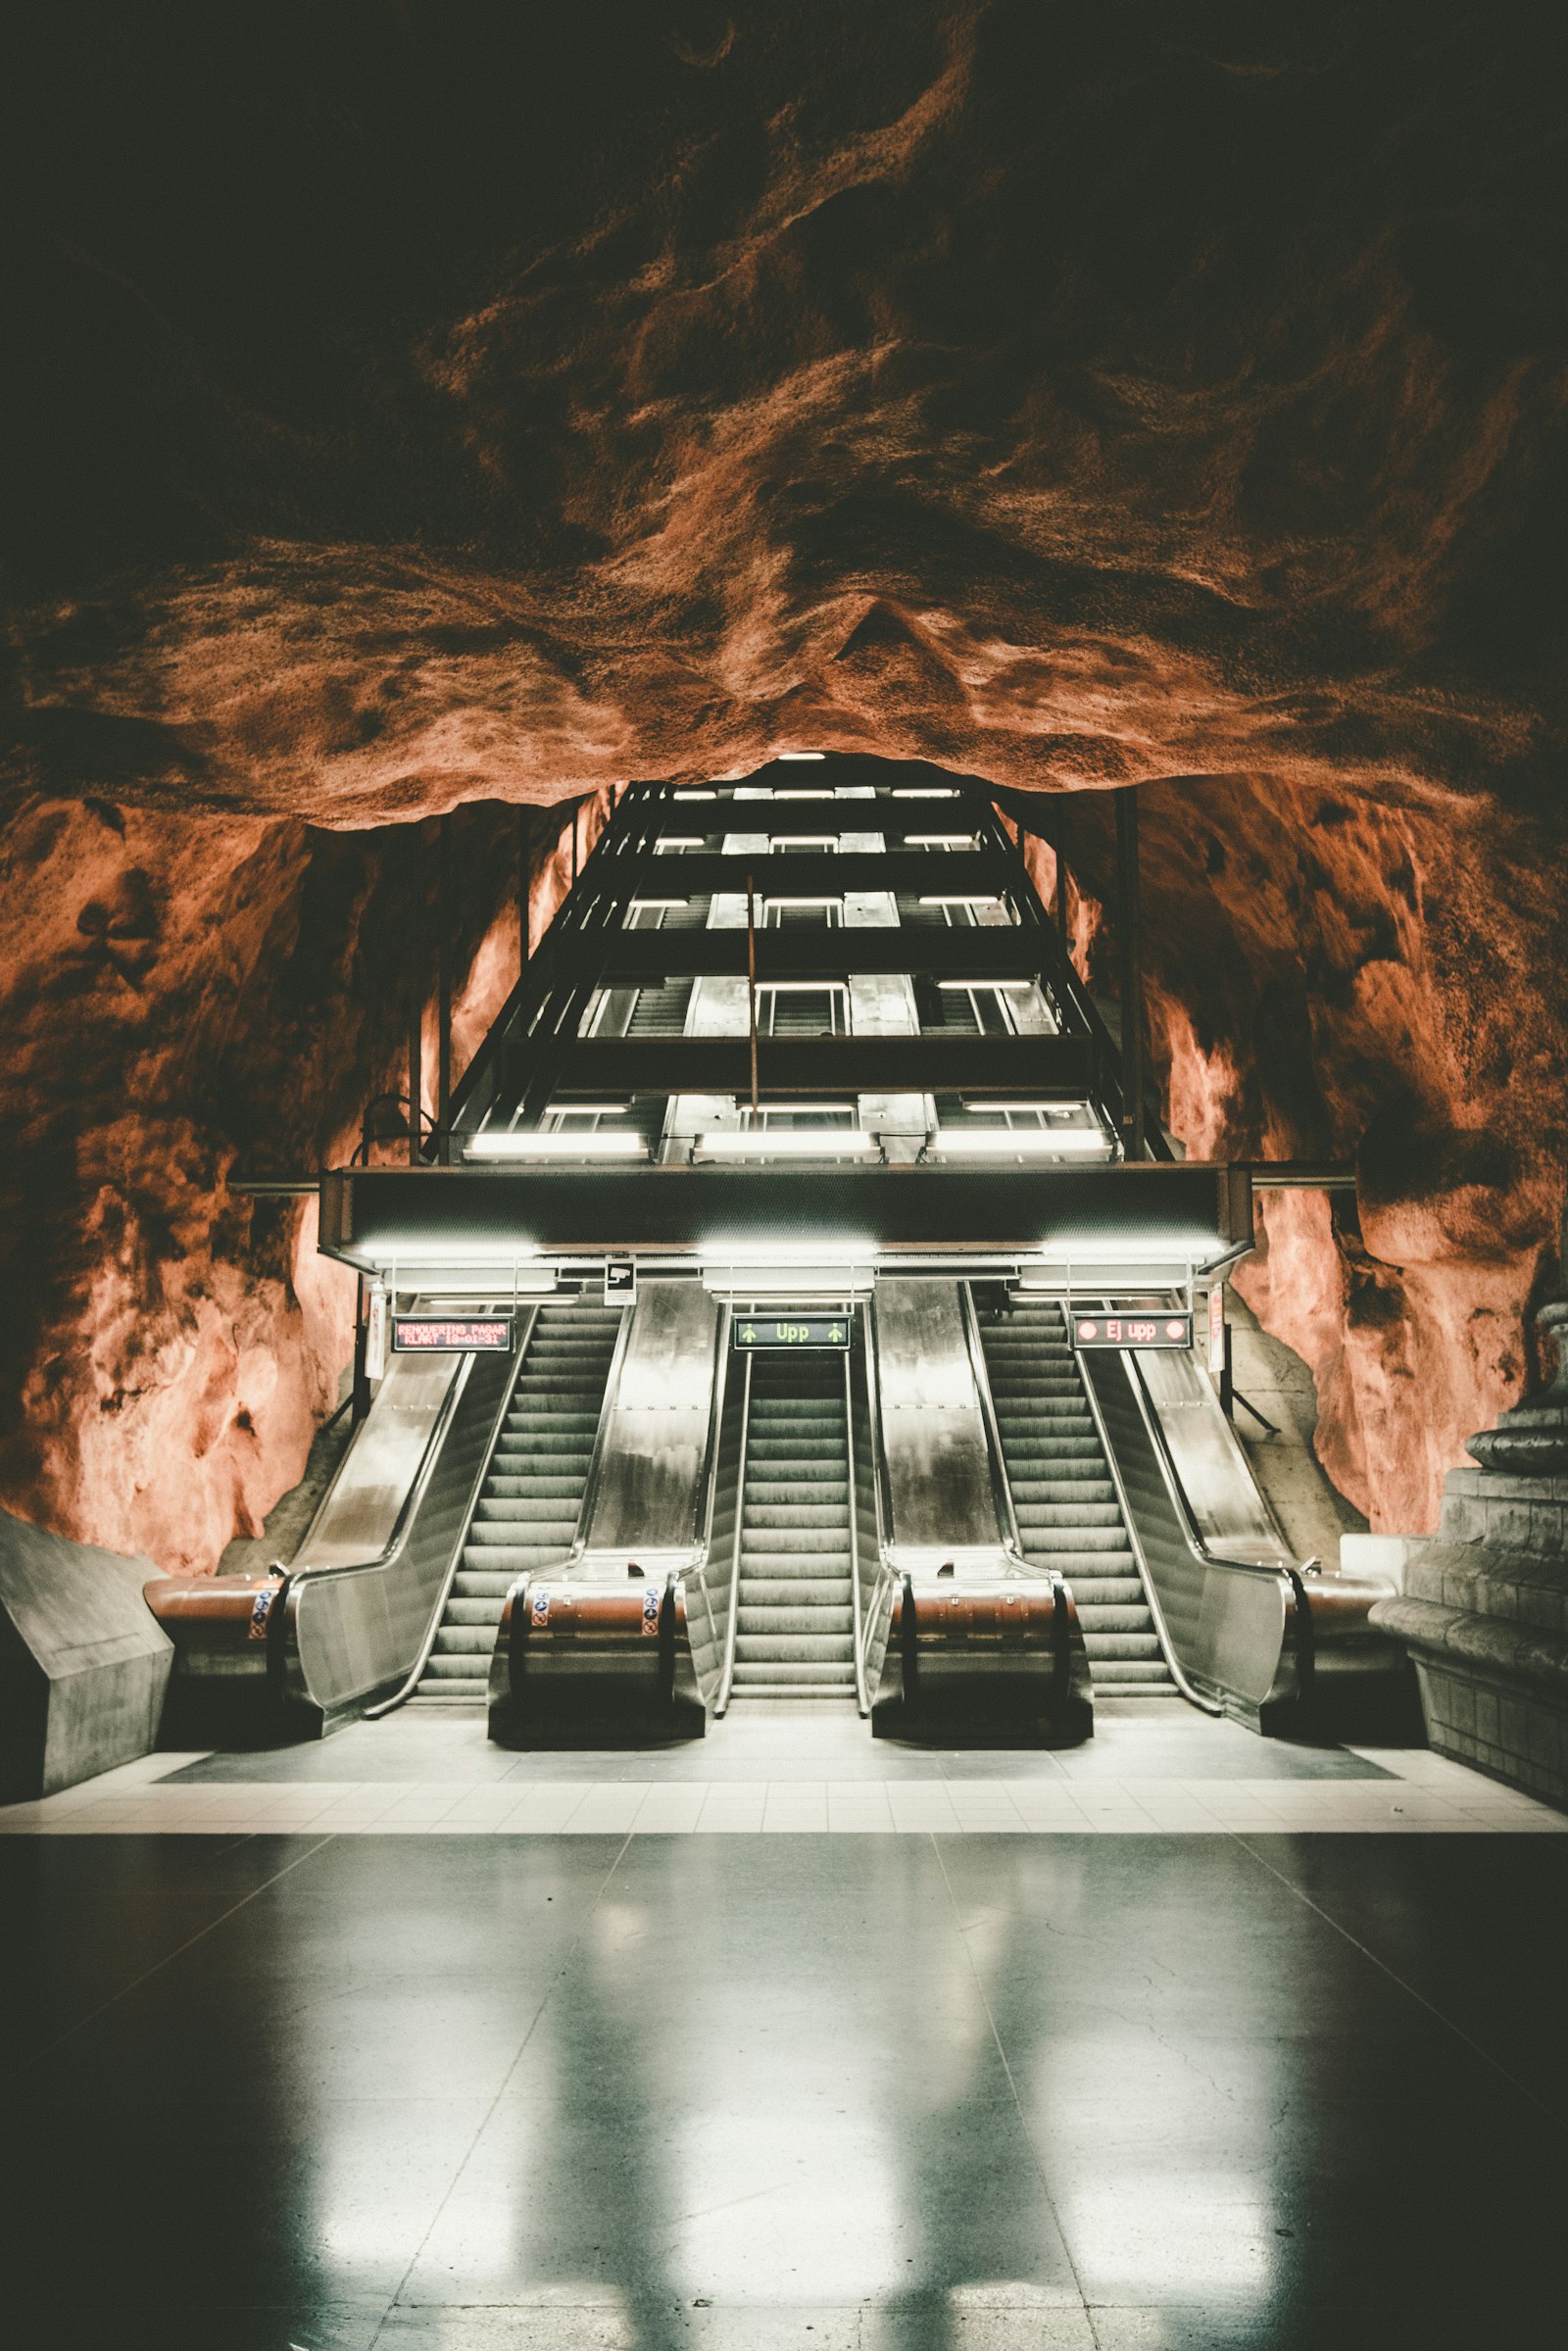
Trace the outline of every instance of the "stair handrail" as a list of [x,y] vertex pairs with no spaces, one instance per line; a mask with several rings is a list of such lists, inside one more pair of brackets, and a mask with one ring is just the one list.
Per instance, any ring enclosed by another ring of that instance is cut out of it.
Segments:
[[726,1645],[714,1710],[717,1717],[727,1710],[732,1690],[739,1618],[739,1592],[752,1391],[755,1357],[749,1352],[746,1356],[737,1478],[736,1517],[732,1545],[730,1601]]
[[527,1312],[525,1326],[513,1354],[510,1373],[485,1445],[438,1595],[434,1601],[417,1656],[407,1678],[394,1694],[362,1711],[364,1720],[376,1720],[400,1706],[413,1695],[431,1656],[472,1522],[504,1425],[513,1403],[541,1308],[536,1301]]

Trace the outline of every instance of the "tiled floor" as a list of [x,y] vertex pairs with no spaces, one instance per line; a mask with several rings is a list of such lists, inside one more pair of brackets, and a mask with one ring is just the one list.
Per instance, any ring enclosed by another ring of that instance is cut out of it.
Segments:
[[[786,1788],[792,1836],[403,1837],[92,1835],[0,1839],[0,2311],[18,2351],[1530,2351],[1561,2334],[1561,2216],[1568,2191],[1568,2056],[1559,1979],[1568,1936],[1568,1845],[1556,1837],[820,1835],[832,1798]],[[768,1818],[743,1788],[662,1791]],[[612,1779],[561,1806],[651,1801]],[[854,1789],[854,1804],[945,1790]]]
[[1568,1832],[1566,1816],[1424,1750],[1289,1746],[1179,1709],[1151,1718],[1103,1712],[1093,1743],[1061,1751],[919,1750],[876,1743],[855,1716],[772,1709],[715,1724],[706,1739],[675,1748],[516,1755],[489,1744],[482,1715],[408,1716],[354,1728],[323,1743],[256,1755],[154,1756],[46,1800],[0,1809],[0,1830],[15,1834],[443,1835],[965,1834],[1434,1833]]

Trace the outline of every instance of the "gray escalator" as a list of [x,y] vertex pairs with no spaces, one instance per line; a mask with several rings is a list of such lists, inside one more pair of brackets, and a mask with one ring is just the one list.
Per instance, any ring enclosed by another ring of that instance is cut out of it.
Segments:
[[855,1698],[849,1437],[843,1356],[837,1352],[782,1352],[755,1354],[746,1365],[750,1391],[742,1480],[737,1627],[732,1696],[736,1698]]
[[1031,1563],[1058,1571],[1073,1590],[1096,1687],[1106,1695],[1162,1698],[1178,1695],[1151,1611],[1136,1557],[1060,1310],[1049,1301],[1021,1301],[977,1312],[977,1321],[1022,1549]]
[[576,1537],[621,1309],[562,1300],[540,1307],[447,1597],[431,1651],[411,1703],[482,1701],[506,1592],[520,1574],[564,1562]]

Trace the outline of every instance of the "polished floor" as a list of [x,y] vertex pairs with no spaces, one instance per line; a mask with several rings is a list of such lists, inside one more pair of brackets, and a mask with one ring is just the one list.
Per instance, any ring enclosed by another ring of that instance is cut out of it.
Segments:
[[[397,1721],[272,1756],[162,1757],[32,1814],[0,1842],[1,2304],[18,2344],[253,2351],[1242,2351],[1242,2346],[1521,2345],[1562,2339],[1561,2224],[1568,2181],[1568,1841],[1501,1790],[1427,1756],[1260,1743],[1223,1724],[1104,1719],[1092,1749],[1022,1758],[871,1749],[854,1725],[758,1720],[695,1748],[594,1757],[500,1755],[473,1723]],[[1127,1817],[1126,1788],[1209,1791],[1211,1825]],[[1085,1817],[995,1820],[1002,1790],[1066,1795]],[[1319,1808],[1299,1826],[1223,1813],[1227,1791]],[[888,1805],[880,1835],[827,1814],[834,1787]],[[699,1834],[660,1833],[647,1807],[697,1793]],[[262,1830],[244,1806],[324,1799],[321,1811]],[[749,1810],[721,1835],[700,1834],[707,1806],[743,1790]],[[952,1807],[938,1822],[888,1824],[906,1796]],[[506,1791],[554,1815],[483,1817]],[[367,1816],[332,1821],[347,1787]]]

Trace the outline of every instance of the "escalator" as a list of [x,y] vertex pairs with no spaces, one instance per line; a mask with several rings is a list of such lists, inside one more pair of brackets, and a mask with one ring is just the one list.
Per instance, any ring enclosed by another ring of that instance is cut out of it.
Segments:
[[1161,1646],[1126,1524],[1059,1308],[1053,1302],[1022,1301],[977,1312],[977,1322],[1023,1554],[1032,1564],[1056,1570],[1073,1590],[1096,1688],[1103,1694],[1135,1698],[1169,1698],[1180,1694]]
[[741,1486],[741,1523],[733,1698],[856,1698],[849,1438],[843,1355],[825,1351],[757,1354],[745,1363],[749,1394]]
[[576,1535],[620,1318],[620,1309],[564,1301],[540,1307],[457,1566],[431,1650],[410,1703],[484,1702],[492,1652],[507,1592],[519,1575],[565,1561]]

